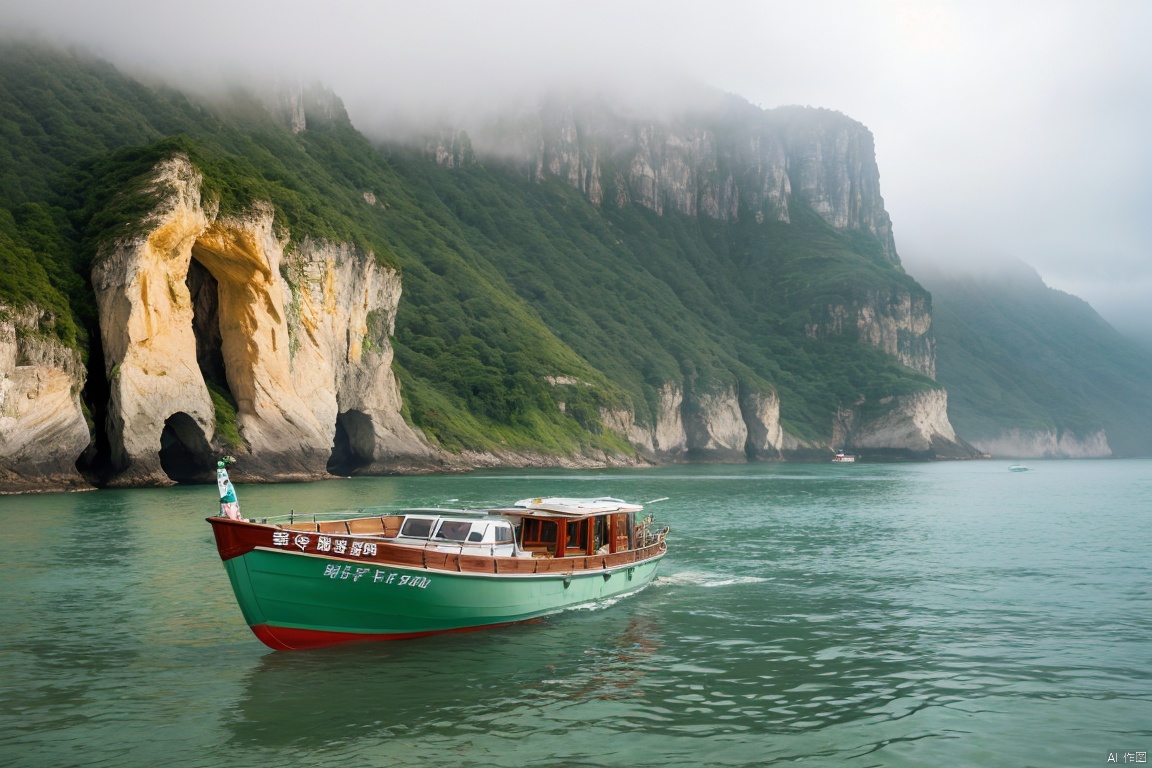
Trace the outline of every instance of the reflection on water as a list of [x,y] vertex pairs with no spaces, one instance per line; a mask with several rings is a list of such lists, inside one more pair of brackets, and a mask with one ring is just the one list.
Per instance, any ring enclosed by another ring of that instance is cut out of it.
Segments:
[[452,503],[483,505],[536,495],[610,495],[636,499],[672,497],[650,508],[671,528],[670,553],[650,588],[605,608],[570,612],[526,625],[406,642],[284,653],[268,652],[244,626],[202,518],[213,511],[212,488],[77,494],[1,501],[3,595],[0,618],[0,765],[279,765],[400,766],[753,766],[802,760],[818,765],[1103,765],[1109,750],[1149,751],[1152,662],[1152,519],[1152,462],[1063,463],[1011,476],[990,464],[826,467],[680,467],[649,471],[506,473],[435,478],[360,479],[308,485],[240,488],[245,511]]
[[237,745],[302,746],[369,734],[381,739],[398,738],[410,733],[442,732],[447,729],[473,733],[479,724],[497,716],[514,719],[518,708],[536,709],[552,701],[601,700],[642,694],[635,685],[646,673],[640,662],[656,648],[645,622],[633,617],[609,636],[604,648],[572,647],[565,625],[572,615],[535,622],[530,625],[433,638],[426,642],[337,647],[304,654],[268,654],[246,677],[235,719],[227,725]]

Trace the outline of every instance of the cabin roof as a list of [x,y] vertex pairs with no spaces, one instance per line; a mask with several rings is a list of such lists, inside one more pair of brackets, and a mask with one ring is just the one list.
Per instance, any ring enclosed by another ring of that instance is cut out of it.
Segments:
[[554,497],[524,499],[516,502],[512,508],[492,509],[494,514],[542,517],[573,518],[581,518],[620,512],[637,512],[643,509],[642,505],[632,504],[619,499],[609,497],[589,498],[576,498]]

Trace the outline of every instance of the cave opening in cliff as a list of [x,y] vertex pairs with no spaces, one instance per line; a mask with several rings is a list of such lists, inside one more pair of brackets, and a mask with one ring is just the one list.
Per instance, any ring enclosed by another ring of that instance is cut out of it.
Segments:
[[159,457],[162,469],[170,479],[177,483],[205,483],[212,482],[214,475],[214,462],[211,448],[202,430],[192,417],[182,412],[177,412],[167,419],[161,434]]
[[327,470],[331,475],[348,476],[372,463],[375,436],[371,418],[365,413],[353,410],[338,413],[332,453],[327,464]]
[[195,340],[197,363],[206,383],[212,388],[228,390],[219,319],[219,283],[208,269],[196,259],[191,258],[185,282],[188,288],[193,310],[193,332]]

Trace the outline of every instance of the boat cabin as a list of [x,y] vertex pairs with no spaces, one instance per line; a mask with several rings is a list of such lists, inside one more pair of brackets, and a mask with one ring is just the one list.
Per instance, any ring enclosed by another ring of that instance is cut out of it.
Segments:
[[646,520],[637,525],[636,514],[644,507],[611,498],[583,499],[557,498],[520,500],[513,507],[475,512],[461,510],[419,509],[381,517],[362,517],[337,521],[302,523],[293,521],[279,526],[291,530],[379,537],[401,545],[416,546],[435,551],[503,557],[541,558],[585,557],[614,554],[650,545]]
[[590,499],[552,498],[525,499],[518,502],[512,508],[491,510],[489,514],[500,515],[513,521],[518,534],[517,539],[522,551],[531,552],[533,557],[571,557],[609,554],[637,548],[636,513],[644,508],[618,499],[606,498]]

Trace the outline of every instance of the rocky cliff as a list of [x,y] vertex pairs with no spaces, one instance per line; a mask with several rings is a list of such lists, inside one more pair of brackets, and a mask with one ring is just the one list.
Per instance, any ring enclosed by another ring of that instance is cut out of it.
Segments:
[[947,393],[941,388],[898,397],[886,398],[878,403],[859,403],[856,407],[840,409],[833,431],[833,442],[839,446],[846,446],[871,458],[908,459],[971,458],[977,454],[972,447],[956,436],[947,416]]
[[[270,480],[305,479],[326,476],[330,461],[345,471],[390,471],[428,463],[434,452],[402,421],[398,386],[391,370],[390,334],[400,291],[398,275],[348,247],[306,241],[286,256],[286,241],[274,231],[272,208],[258,204],[242,216],[224,216],[200,198],[201,175],[186,157],[177,156],[157,167],[152,190],[159,202],[145,221],[144,234],[103,249],[94,266],[93,276],[110,390],[108,423],[113,485],[148,485],[208,477],[214,449],[221,448],[245,455],[238,477]],[[216,430],[220,412],[207,383],[216,383],[218,400],[234,402],[239,441],[229,445]]]
[[18,310],[0,302],[0,492],[32,492],[81,489],[89,486],[76,468],[76,462],[89,443],[89,432],[78,395],[86,375],[79,353],[65,347],[54,338],[39,332],[45,312],[34,306],[26,306]]
[[863,342],[879,348],[908,367],[934,379],[936,375],[936,344],[932,329],[932,314],[929,294],[922,289],[912,290],[900,287],[881,291],[859,291],[851,303],[828,304],[825,308],[823,321],[811,323],[806,330],[810,336],[834,335],[839,336],[851,331]]
[[[0,111],[23,127],[0,155],[0,188],[0,296],[10,307],[52,306],[59,327],[30,319],[3,329],[3,459],[34,466],[24,448],[35,445],[49,472],[71,475],[78,455],[92,481],[119,486],[204,480],[218,450],[240,455],[249,479],[288,479],[488,464],[569,465],[759,458],[817,458],[836,443],[923,446],[950,439],[937,404],[891,397],[930,389],[936,361],[929,298],[901,269],[879,191],[871,134],[862,125],[834,112],[797,108],[765,110],[715,94],[710,108],[642,115],[635,109],[548,101],[485,132],[434,129],[414,143],[372,143],[351,124],[339,99],[325,89],[292,87],[266,99],[235,92],[222,101],[161,92],[100,65],[67,57],[0,51],[0,75],[28,89],[0,92]],[[92,361],[82,393],[94,439],[81,445],[76,391],[84,377],[68,353],[34,345],[53,336],[85,344]],[[29,423],[72,425],[38,432]]]
[[667,383],[659,391],[654,423],[647,425],[637,425],[634,413],[626,411],[602,412],[601,417],[606,426],[625,436],[636,448],[642,458],[657,462],[700,460],[717,461],[742,461],[749,458],[780,459],[784,438],[780,422],[780,405],[778,396],[773,392],[753,391],[740,395],[734,387],[723,387],[685,401],[683,390],[675,384]]
[[[842,335],[877,348],[914,371],[935,379],[936,354],[930,294],[903,274],[882,197],[872,135],[864,125],[833,111],[793,107],[763,111],[734,98],[717,109],[685,113],[676,119],[648,120],[628,116],[602,102],[574,103],[554,98],[522,113],[516,122],[474,127],[476,157],[509,157],[533,180],[556,178],[577,189],[595,206],[642,206],[661,216],[676,214],[725,222],[792,222],[804,208],[836,230],[865,237],[881,273],[886,270],[894,279],[880,277],[871,284],[848,284],[823,291],[836,294],[836,302],[814,301],[805,331],[813,340]],[[720,459],[748,456],[804,455],[822,443],[785,435],[780,427],[779,398],[764,394],[756,407],[729,390],[686,395],[683,381],[666,381],[655,422],[643,429],[619,414],[607,420],[645,454],[673,460],[685,457]],[[872,412],[887,412],[882,420],[833,437],[832,446],[858,436],[857,444],[894,450],[902,438],[911,454],[928,455],[938,445],[940,455],[972,455],[974,449],[957,440],[946,414],[946,392],[939,390],[925,395],[868,404]],[[457,148],[466,143],[463,133],[442,133],[425,145],[425,154],[445,167],[459,167],[466,159]],[[802,279],[802,291],[821,296],[810,275]]]
[[1004,430],[996,436],[975,438],[972,442],[975,447],[995,458],[1083,459],[1088,458],[1107,458],[1113,455],[1105,431],[1101,430],[1082,436],[1066,431],[1059,433],[1055,430],[1029,430],[1013,428]]
[[902,459],[971,458],[978,452],[955,434],[947,414],[947,393],[940,388],[898,397],[887,397],[876,403],[860,402],[851,408],[841,408],[831,426],[829,442],[804,440],[786,433],[780,422],[780,398],[773,392],[752,391],[740,394],[733,388],[721,388],[687,400],[680,389],[670,383],[661,390],[656,424],[646,427],[637,425],[631,412],[602,413],[606,425],[629,438],[643,457],[656,462],[769,460],[785,458],[818,458],[833,448],[842,447],[865,453],[873,459]]
[[[513,156],[536,178],[556,177],[581,190],[592,203],[623,206],[633,202],[662,215],[666,211],[727,221],[748,218],[789,222],[791,204],[804,203],[835,228],[864,232],[874,237],[888,262],[899,264],[891,224],[880,194],[873,136],[865,126],[837,112],[795,107],[762,110],[735,98],[719,109],[666,121],[629,118],[605,104],[548,101],[510,126],[505,123],[475,127],[475,152]],[[427,148],[440,163],[460,163],[459,134],[443,134]]]

